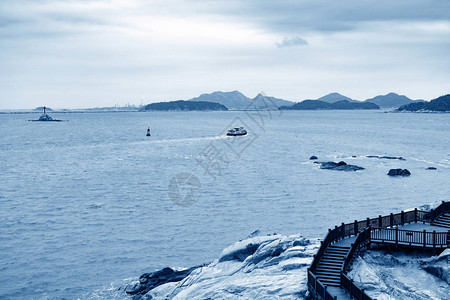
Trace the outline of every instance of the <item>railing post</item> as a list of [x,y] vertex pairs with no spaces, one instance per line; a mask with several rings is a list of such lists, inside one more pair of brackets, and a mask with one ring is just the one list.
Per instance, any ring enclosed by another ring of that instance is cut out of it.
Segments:
[[431,209],[430,212],[430,220],[431,218],[430,223],[433,221],[434,217],[434,209]]
[[383,216],[379,215],[378,220],[378,227],[381,228],[382,228],[382,217]]
[[370,225],[370,218],[367,218],[366,223],[366,227],[369,227]]
[[417,224],[418,216],[418,211],[416,207],[414,210],[414,220]]
[[358,231],[358,221],[356,220],[354,220],[354,231],[355,237],[357,235]]
[[342,221],[341,225],[342,231],[342,237],[345,238],[345,225]]
[[350,291],[349,290],[350,297],[352,294],[352,289],[353,283],[353,279],[350,279],[350,289],[349,287]]
[[404,216],[404,211],[401,211],[401,225],[404,225],[405,221],[403,220],[405,219]]
[[425,251],[426,248],[426,230],[423,230],[423,247]]
[[392,229],[393,225],[393,213],[390,213],[390,226]]
[[436,252],[436,232],[437,231],[433,230],[433,254],[437,253]]
[[398,247],[398,227],[396,227],[395,230],[395,237],[396,247]]

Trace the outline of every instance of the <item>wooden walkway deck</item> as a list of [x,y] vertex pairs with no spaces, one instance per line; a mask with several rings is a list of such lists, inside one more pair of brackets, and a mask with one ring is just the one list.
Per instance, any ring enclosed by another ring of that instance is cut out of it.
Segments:
[[429,212],[415,210],[372,219],[346,224],[342,223],[341,226],[336,226],[334,230],[330,230],[321,245],[308,271],[308,287],[312,297],[318,299],[352,299],[371,300],[364,290],[359,288],[346,275],[350,263],[358,253],[373,243],[385,245],[393,245],[400,248],[414,248],[426,250],[438,251],[450,247],[450,202],[443,202],[436,210]]

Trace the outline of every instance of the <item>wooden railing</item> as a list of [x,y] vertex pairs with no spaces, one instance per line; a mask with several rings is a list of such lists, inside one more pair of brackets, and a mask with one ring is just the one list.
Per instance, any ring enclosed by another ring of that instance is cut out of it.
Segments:
[[340,279],[341,277],[341,286],[354,298],[360,300],[373,300],[366,294],[365,294],[364,290],[359,288],[356,284],[354,284],[353,280],[349,279],[346,274],[348,268],[351,262],[361,249],[367,246],[371,241],[371,228],[367,227],[359,233],[354,243],[352,243],[350,251],[348,252],[341,270]]
[[442,201],[442,202],[437,208],[433,209],[432,208],[430,213],[432,220],[436,219],[438,217],[442,214],[446,212],[450,212],[450,202],[448,202]]
[[449,244],[450,240],[448,238],[449,232],[440,232],[432,231],[434,232],[420,231],[403,230],[396,228],[373,228],[371,232],[372,240],[384,242],[392,242],[398,245],[421,246],[425,248],[429,247],[438,248],[446,248]]
[[450,202],[443,202],[437,208],[429,212],[416,209],[406,212],[402,211],[396,214],[391,213],[389,216],[379,216],[376,218],[368,218],[362,221],[355,220],[353,223],[346,224],[342,223],[341,225],[329,230],[318,251],[308,271],[308,284],[313,290],[318,295],[324,299],[333,299],[323,284],[318,280],[314,274],[318,264],[325,253],[329,245],[339,240],[354,235],[358,235],[345,259],[343,267],[341,271],[341,287],[347,290],[352,297],[363,300],[372,299],[365,292],[354,284],[345,274],[351,261],[360,250],[370,244],[372,239],[393,242],[397,245],[401,244],[431,246],[434,248],[441,247],[450,247],[450,231],[441,233],[434,232],[401,230],[392,227],[415,222],[431,223],[436,218],[443,213],[450,212]]
[[309,269],[308,270],[308,284],[310,288],[310,291],[313,291],[316,295],[313,297],[317,299],[317,295],[318,296],[322,299],[327,300],[333,300],[335,299],[330,293],[327,289],[327,286],[323,285]]
[[354,284],[353,280],[349,278],[346,274],[342,272],[341,275],[341,287],[343,287],[349,294],[353,298],[357,300],[372,300],[372,298],[365,293],[364,289],[360,288],[356,285]]

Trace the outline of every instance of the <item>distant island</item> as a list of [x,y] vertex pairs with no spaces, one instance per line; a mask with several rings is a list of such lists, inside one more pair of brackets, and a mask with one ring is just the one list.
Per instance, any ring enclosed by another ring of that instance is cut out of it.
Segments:
[[[36,107],[34,110],[34,111],[41,112],[44,110],[44,106],[39,106],[41,107]],[[45,107],[46,109],[46,111],[53,111],[51,108],[47,107]]]
[[163,102],[153,103],[143,106],[139,111],[227,111],[228,109],[227,107],[221,104],[212,102],[202,101],[191,101],[177,100],[179,101]]
[[291,106],[282,106],[278,108],[281,110],[344,110],[367,109],[380,109],[379,105],[369,102],[351,102],[347,100],[337,101],[339,102],[330,103],[318,100],[305,100]]
[[390,94],[376,96],[376,97],[365,100],[365,102],[371,102],[376,104],[381,107],[388,108],[397,108],[403,105],[405,105],[413,103],[425,102],[426,101],[421,99],[419,100],[413,100],[404,95],[399,95],[395,93],[388,93]]
[[450,94],[448,94],[435,99],[434,99],[429,102],[419,102],[413,103],[406,105],[401,106],[397,111],[421,112],[428,112],[426,111],[435,112],[450,112]]

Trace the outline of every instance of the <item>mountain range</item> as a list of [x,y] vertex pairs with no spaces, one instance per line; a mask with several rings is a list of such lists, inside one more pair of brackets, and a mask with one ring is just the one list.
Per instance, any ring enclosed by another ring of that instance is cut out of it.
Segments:
[[[238,91],[226,92],[219,91],[209,94],[203,94],[198,97],[191,99],[187,101],[205,101],[219,103],[233,110],[240,110],[266,107],[268,104],[270,108],[294,106],[297,103],[282,99],[266,96],[259,94],[253,99],[249,98]],[[307,101],[318,101],[331,104],[337,102],[346,101],[350,103],[373,103],[382,108],[397,108],[403,105],[413,103],[422,102],[425,100],[413,100],[404,95],[399,95],[395,93],[389,93],[385,95],[380,95],[363,101],[359,101],[337,93],[331,93],[314,100],[308,98]],[[315,104],[322,109],[327,109],[326,106],[319,103]],[[374,108],[373,106],[367,105],[361,105],[355,107],[363,107]],[[315,105],[308,102],[306,102],[312,105],[311,107]]]
[[[308,99],[297,103],[279,98],[271,97],[260,94],[253,98],[250,98],[238,91],[225,92],[221,91],[217,91],[209,94],[205,93],[197,97],[187,100],[177,100],[188,102],[202,102],[203,104],[199,106],[188,106],[184,103],[178,102],[174,105],[170,106],[170,109],[178,109],[182,110],[199,109],[203,110],[204,107],[208,107],[204,102],[216,103],[220,104],[229,109],[234,110],[250,110],[265,109],[276,110],[280,107],[282,109],[340,109],[370,109],[389,108],[398,108],[403,105],[424,102],[424,100],[413,100],[403,95],[399,95],[395,93],[389,93],[385,95],[380,95],[363,101],[359,101],[337,93],[331,93],[314,100]],[[147,105],[143,110],[156,108],[156,106],[150,107]],[[158,109],[169,106],[158,104]],[[220,108],[211,106],[210,108],[215,110]],[[172,102],[163,102],[167,104]]]

